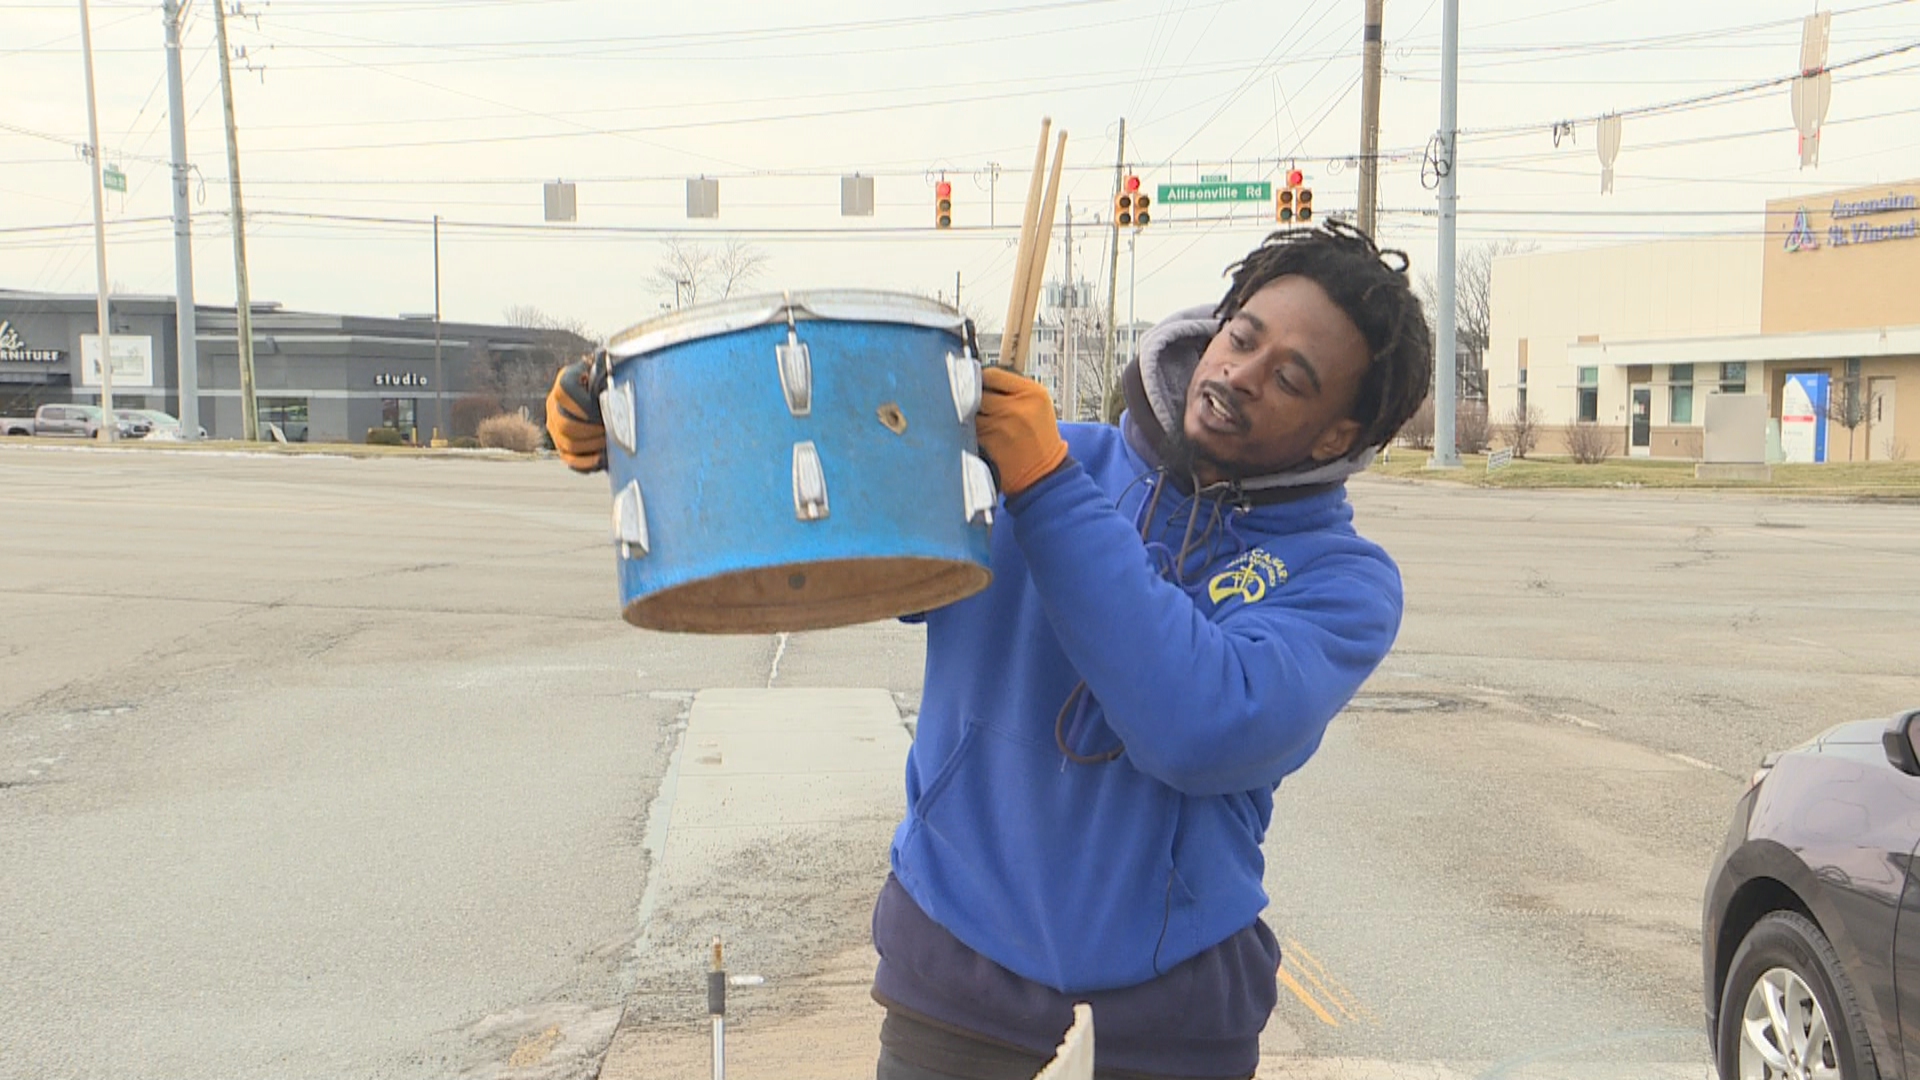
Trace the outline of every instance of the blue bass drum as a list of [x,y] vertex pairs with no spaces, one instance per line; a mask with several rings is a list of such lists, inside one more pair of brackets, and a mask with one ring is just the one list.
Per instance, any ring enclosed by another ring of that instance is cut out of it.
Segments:
[[981,396],[981,366],[964,339],[964,317],[944,305],[915,296],[863,291],[822,291],[732,300],[691,308],[636,325],[609,342],[610,375],[601,402],[607,428],[620,592],[626,621],[648,629],[712,633],[769,633],[841,626],[924,611],[967,597],[989,585],[988,533],[996,498],[991,472],[975,452],[974,416]]

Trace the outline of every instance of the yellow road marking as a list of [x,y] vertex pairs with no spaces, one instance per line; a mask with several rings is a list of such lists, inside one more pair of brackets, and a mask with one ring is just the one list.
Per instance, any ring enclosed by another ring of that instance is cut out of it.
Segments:
[[1277,970],[1277,976],[1280,983],[1286,987],[1311,1011],[1323,1022],[1329,1026],[1340,1027],[1339,1023],[1287,970],[1283,963]]
[[[1342,999],[1370,1022],[1378,1022],[1378,1017],[1349,990],[1329,973],[1321,962],[1296,940],[1289,937],[1286,941],[1287,950],[1307,962],[1302,970],[1333,999],[1337,1007],[1342,1007]],[[1308,972],[1308,967],[1320,977],[1313,980],[1313,974]],[[1347,1008],[1343,1007],[1341,1012],[1353,1015]]]
[[1299,973],[1305,978],[1306,982],[1349,1021],[1359,1021],[1360,1017],[1341,1001],[1340,996],[1326,986],[1308,966],[1302,965]]

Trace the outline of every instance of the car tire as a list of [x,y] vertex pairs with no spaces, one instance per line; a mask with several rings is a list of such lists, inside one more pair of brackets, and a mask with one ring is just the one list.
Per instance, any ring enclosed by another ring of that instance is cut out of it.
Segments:
[[[1871,1041],[1853,985],[1826,935],[1809,919],[1793,911],[1777,911],[1762,918],[1745,937],[1732,960],[1721,999],[1715,1052],[1720,1080],[1739,1080],[1769,1076],[1798,1080],[1802,1065],[1816,1071],[1823,1066],[1837,1066],[1840,1080],[1879,1080]],[[1770,992],[1793,1028],[1796,1015],[1815,1028],[1823,1020],[1831,1043],[1809,1044],[1804,1032],[1784,1038],[1762,1005]],[[1769,1053],[1795,1053],[1788,1066],[1767,1072],[1754,1067]],[[1761,1012],[1754,1038],[1765,1041],[1765,1046],[1747,1041],[1749,1005]],[[1804,1013],[1804,1000],[1794,1003],[1785,999],[1811,997],[1816,1012]],[[1810,1066],[1799,1055],[1817,1059]],[[1758,991],[1763,978],[1768,989]]]

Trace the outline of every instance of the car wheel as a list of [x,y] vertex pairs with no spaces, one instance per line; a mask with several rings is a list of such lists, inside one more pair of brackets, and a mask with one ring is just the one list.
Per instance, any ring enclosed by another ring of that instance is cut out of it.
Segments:
[[1815,924],[1796,912],[1780,911],[1765,916],[1750,931],[1733,957],[1720,1005],[1717,1056],[1721,1080],[1879,1080],[1871,1044],[1853,986],[1827,938]]

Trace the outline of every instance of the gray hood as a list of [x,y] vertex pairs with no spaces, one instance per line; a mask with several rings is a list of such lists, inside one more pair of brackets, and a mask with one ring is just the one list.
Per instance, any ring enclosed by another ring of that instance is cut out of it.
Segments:
[[[1167,432],[1179,431],[1183,425],[1188,386],[1205,350],[1222,325],[1210,305],[1181,310],[1158,323],[1139,340],[1138,373],[1154,423],[1148,429],[1156,429],[1154,443]],[[1356,455],[1273,474],[1242,479],[1240,487],[1249,493],[1299,487],[1337,484],[1368,468],[1376,453],[1370,447]],[[1159,458],[1158,445],[1153,458]]]

